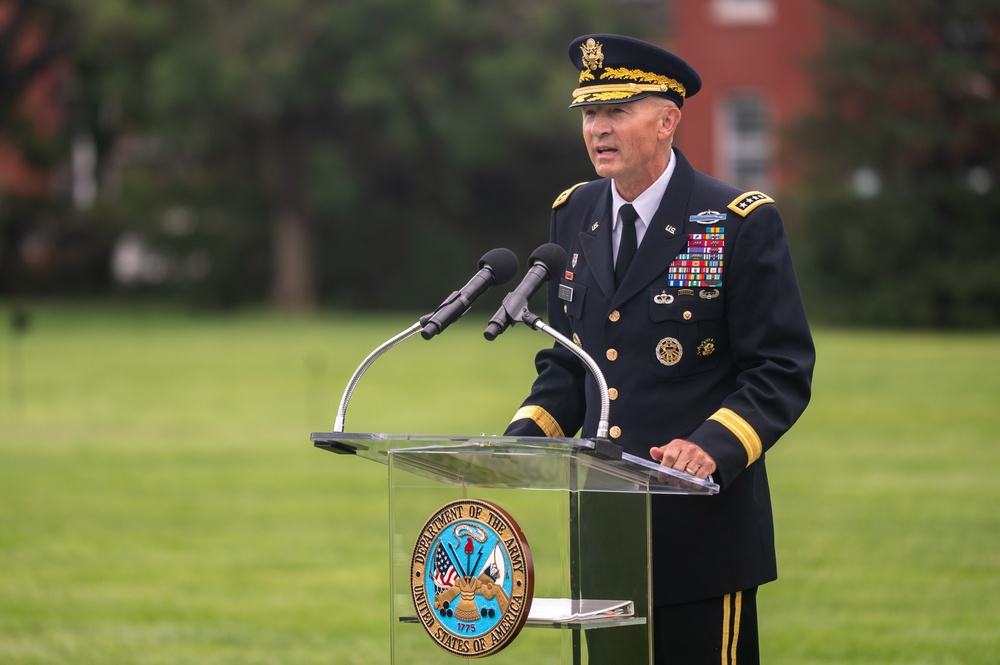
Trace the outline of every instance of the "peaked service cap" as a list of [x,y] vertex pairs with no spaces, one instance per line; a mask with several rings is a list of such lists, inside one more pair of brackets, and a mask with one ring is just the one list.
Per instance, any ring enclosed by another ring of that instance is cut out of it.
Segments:
[[573,93],[571,108],[585,105],[630,102],[655,94],[670,98],[681,107],[685,99],[697,93],[702,84],[699,74],[683,59],[655,45],[626,36],[607,34],[591,34],[579,37],[571,42],[568,52],[570,59],[580,72],[579,86]]

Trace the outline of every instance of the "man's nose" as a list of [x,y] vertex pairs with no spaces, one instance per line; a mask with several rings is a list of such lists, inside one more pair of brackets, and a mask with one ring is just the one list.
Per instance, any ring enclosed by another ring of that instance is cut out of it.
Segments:
[[611,124],[607,119],[597,115],[590,126],[590,133],[595,136],[603,136],[611,133],[612,129]]

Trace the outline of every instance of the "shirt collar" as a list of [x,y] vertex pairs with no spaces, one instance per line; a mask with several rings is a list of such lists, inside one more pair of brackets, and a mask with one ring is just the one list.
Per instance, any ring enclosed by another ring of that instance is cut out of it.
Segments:
[[[639,216],[638,224],[647,225],[657,210],[664,195],[675,168],[677,161],[671,147],[671,157],[667,167],[654,183],[639,195],[635,200],[631,202]],[[620,207],[628,203],[618,192],[612,180],[612,194],[613,198],[612,215],[612,231],[617,227]]]

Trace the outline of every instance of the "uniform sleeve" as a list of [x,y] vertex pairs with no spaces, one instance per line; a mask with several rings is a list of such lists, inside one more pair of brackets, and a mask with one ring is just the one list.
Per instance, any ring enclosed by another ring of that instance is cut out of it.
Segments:
[[[535,360],[537,375],[530,393],[514,416],[505,433],[510,436],[572,437],[582,428],[585,412],[585,392],[586,369],[579,359],[556,341],[552,347],[538,351]],[[559,279],[557,275],[547,283],[547,323],[565,336],[570,336],[570,326],[558,296]],[[556,223],[558,211],[553,211],[550,236],[552,242],[557,242]]]
[[722,404],[688,439],[702,447],[717,463],[716,481],[724,487],[763,455],[794,424],[809,402],[815,352],[780,215],[774,205],[765,205],[748,215],[738,233],[725,283],[729,332],[735,362],[740,369],[736,389]]

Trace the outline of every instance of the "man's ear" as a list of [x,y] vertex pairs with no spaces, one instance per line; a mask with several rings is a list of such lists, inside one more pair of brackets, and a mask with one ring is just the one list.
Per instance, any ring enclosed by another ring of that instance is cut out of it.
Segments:
[[659,133],[659,138],[664,139],[669,139],[677,129],[682,115],[680,109],[671,105],[663,108]]

